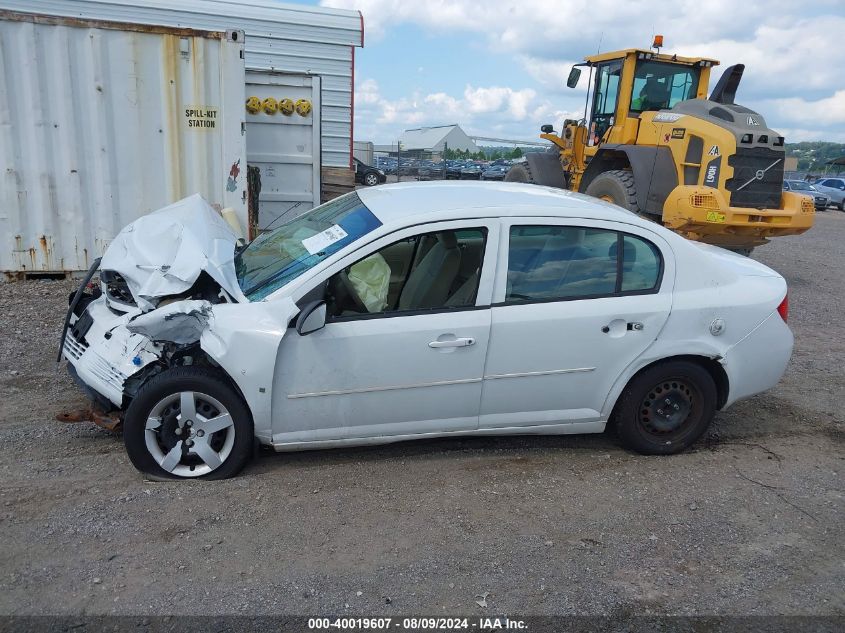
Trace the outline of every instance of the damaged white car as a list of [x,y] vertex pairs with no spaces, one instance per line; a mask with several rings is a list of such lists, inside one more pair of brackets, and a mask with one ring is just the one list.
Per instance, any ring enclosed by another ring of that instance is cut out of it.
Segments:
[[[777,385],[790,356],[794,339],[787,325],[787,289],[783,277],[756,261],[692,242],[608,203],[558,190],[507,183],[405,183],[354,192],[320,206],[240,248],[229,225],[197,195],[135,221],[119,234],[72,299],[61,348],[72,375],[102,411],[123,418],[125,444],[133,465],[153,478],[221,478],[235,475],[253,455],[255,441],[282,450],[373,444],[439,436],[602,432],[612,421],[624,446],[649,455],[682,451],[704,433],[716,410]],[[101,285],[91,293],[85,286],[99,268]]]

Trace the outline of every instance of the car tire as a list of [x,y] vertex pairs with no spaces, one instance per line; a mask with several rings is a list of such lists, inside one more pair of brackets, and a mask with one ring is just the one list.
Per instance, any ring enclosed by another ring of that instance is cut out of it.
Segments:
[[365,174],[363,179],[366,186],[374,186],[379,184],[379,179],[378,174],[373,172],[369,172]]
[[703,435],[715,416],[717,393],[715,382],[709,373],[700,365],[687,361],[678,360],[661,363],[648,368],[635,376],[627,385],[618,399],[610,420],[622,444],[627,449],[646,455],[666,455],[680,452],[687,448]]
[[598,175],[590,182],[585,191],[586,194],[606,201],[638,214],[636,186],[632,172],[625,170],[611,170]]
[[[215,480],[229,478],[240,472],[253,456],[255,437],[252,417],[248,407],[239,394],[221,374],[207,367],[175,367],[156,375],[141,387],[126,411],[123,436],[126,449],[131,462],[139,470],[153,480],[200,479]],[[191,401],[194,407],[186,420],[183,411]]]

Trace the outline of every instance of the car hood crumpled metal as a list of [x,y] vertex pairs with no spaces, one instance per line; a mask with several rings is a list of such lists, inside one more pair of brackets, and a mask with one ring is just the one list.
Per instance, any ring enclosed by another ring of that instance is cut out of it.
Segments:
[[158,210],[143,216],[128,225],[115,237],[103,256],[100,269],[118,272],[123,277],[142,312],[153,310],[156,306],[154,299],[184,292],[191,288],[203,271],[218,283],[236,302],[247,302],[238,283],[234,262],[234,256],[238,238],[223,218],[198,193]]

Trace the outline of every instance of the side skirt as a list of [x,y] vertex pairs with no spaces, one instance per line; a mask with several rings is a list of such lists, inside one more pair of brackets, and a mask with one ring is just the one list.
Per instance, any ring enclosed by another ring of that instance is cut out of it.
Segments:
[[484,436],[533,435],[555,435],[601,433],[605,430],[607,420],[600,421],[534,426],[523,426],[499,428],[487,428],[447,432],[410,434],[324,440],[288,442],[269,442],[264,438],[259,438],[262,444],[269,445],[277,452],[287,452],[331,448],[380,445],[415,440],[453,437]]

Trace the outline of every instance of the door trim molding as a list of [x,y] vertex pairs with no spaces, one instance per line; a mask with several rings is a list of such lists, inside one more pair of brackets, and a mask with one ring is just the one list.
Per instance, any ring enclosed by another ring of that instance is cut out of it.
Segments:
[[484,376],[484,380],[491,380],[507,378],[511,378],[532,377],[548,375],[555,375],[571,373],[590,372],[595,370],[595,367],[586,367],[584,368],[578,368],[551,370],[532,372],[526,372],[502,374],[493,374]]
[[463,379],[420,383],[405,385],[399,385],[381,386],[362,388],[343,390],[336,390],[320,392],[312,392],[286,395],[288,399],[292,399],[336,395],[344,395],[385,391],[417,388],[463,384],[477,383],[482,382],[482,378]]
[[451,385],[479,383],[485,380],[492,380],[508,378],[534,377],[539,376],[586,372],[595,371],[595,367],[549,370],[544,371],[486,375],[482,378],[475,378],[429,382],[404,385],[379,386],[344,390],[334,390],[318,392],[311,392],[288,394],[286,399],[296,399],[314,397],[338,395],[345,395],[386,391]]

